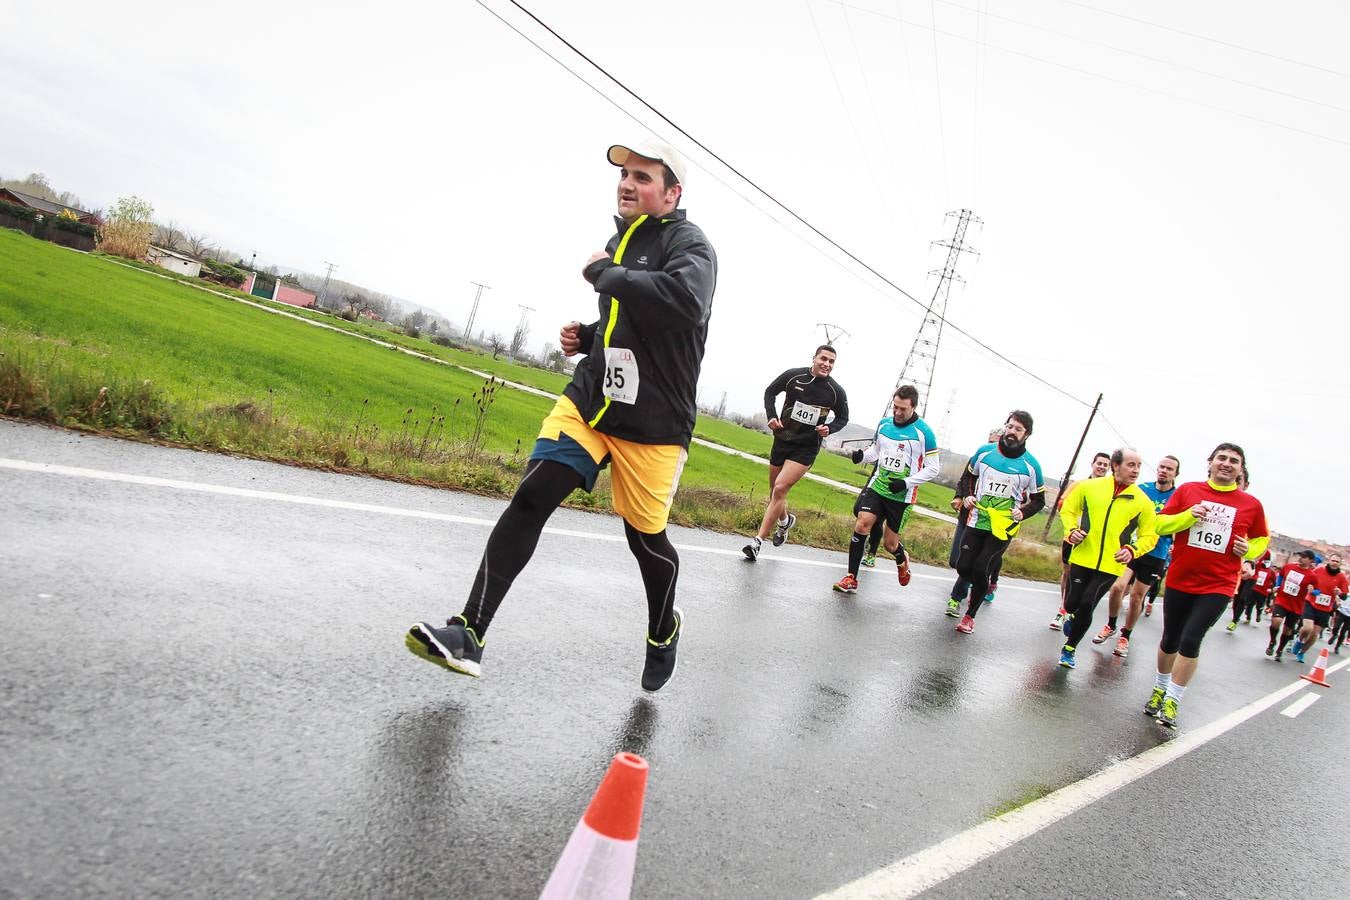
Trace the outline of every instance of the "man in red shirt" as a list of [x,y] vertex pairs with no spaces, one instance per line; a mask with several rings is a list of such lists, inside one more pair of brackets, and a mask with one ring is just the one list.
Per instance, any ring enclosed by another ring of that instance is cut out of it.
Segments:
[[[1314,555],[1311,550],[1301,550],[1297,556],[1298,561],[1287,563],[1278,574],[1271,608],[1270,639],[1264,655],[1271,658],[1273,650],[1275,661],[1281,661],[1284,649],[1297,630],[1303,611],[1305,598],[1311,583]],[[1278,651],[1275,644],[1278,637]]]
[[1158,652],[1155,686],[1144,711],[1166,727],[1175,728],[1179,702],[1197,668],[1200,645],[1205,635],[1227,609],[1239,580],[1243,558],[1260,559],[1270,539],[1261,501],[1237,487],[1245,466],[1245,452],[1237,444],[1220,443],[1208,458],[1208,481],[1183,484],[1174,492],[1155,522],[1158,535],[1176,534],[1164,598],[1164,628]]
[[1305,662],[1305,653],[1313,647],[1321,630],[1329,626],[1331,614],[1342,596],[1350,591],[1350,582],[1341,567],[1341,558],[1339,554],[1331,553],[1325,564],[1316,568],[1309,579],[1310,585],[1305,600],[1302,629],[1293,648],[1293,653],[1300,663]]
[[1255,566],[1251,580],[1251,601],[1248,616],[1254,611],[1256,623],[1260,623],[1262,612],[1269,606],[1271,593],[1278,573],[1271,563],[1271,555],[1268,551]]

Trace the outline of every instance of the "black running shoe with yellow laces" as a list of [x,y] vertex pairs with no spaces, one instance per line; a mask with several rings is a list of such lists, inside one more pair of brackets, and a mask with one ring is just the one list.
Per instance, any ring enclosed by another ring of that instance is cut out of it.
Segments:
[[411,627],[404,643],[409,651],[420,658],[453,672],[474,677],[480,677],[483,643],[461,615],[448,620],[444,627],[433,626],[426,622],[418,622]]
[[683,630],[684,615],[680,607],[674,607],[673,614],[675,624],[673,632],[667,640],[659,643],[648,637],[646,644],[646,657],[641,682],[642,689],[649,692],[657,692],[668,683],[675,673],[677,666],[677,646]]

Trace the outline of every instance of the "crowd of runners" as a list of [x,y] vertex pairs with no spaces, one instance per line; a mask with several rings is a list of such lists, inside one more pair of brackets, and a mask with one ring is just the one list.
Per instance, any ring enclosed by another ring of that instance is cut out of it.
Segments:
[[[455,672],[479,677],[487,628],[514,580],[530,560],[548,517],[574,489],[591,490],[601,470],[608,466],[613,499],[645,586],[648,620],[641,686],[657,692],[674,676],[685,615],[674,603],[681,561],[665,530],[697,414],[695,397],[717,278],[717,257],[710,243],[679,207],[686,176],[684,160],[670,146],[651,140],[636,147],[610,146],[607,160],[619,169],[617,230],[580,270],[597,297],[598,319],[562,326],[559,345],[567,355],[582,354],[571,381],[542,424],[524,478],[491,532],[463,610],[441,625],[417,621],[405,642],[418,657]],[[1162,585],[1162,636],[1157,649],[1155,683],[1143,711],[1174,728],[1180,702],[1196,671],[1202,640],[1230,608],[1229,634],[1242,622],[1269,618],[1268,658],[1282,660],[1287,649],[1299,662],[1327,634],[1337,654],[1350,632],[1350,589],[1338,554],[1321,563],[1309,550],[1276,570],[1263,506],[1248,490],[1247,462],[1242,447],[1225,441],[1209,454],[1203,479],[1179,484],[1180,459],[1164,455],[1151,482],[1137,484],[1144,462],[1133,447],[1095,455],[1088,478],[1064,486],[1054,510],[1064,531],[1059,602],[1049,628],[1063,632],[1058,664],[1071,670],[1103,597],[1109,597],[1107,620],[1091,639],[1099,645],[1115,637],[1114,655],[1127,658],[1138,619],[1150,616]],[[1026,447],[1035,427],[1031,413],[1014,409],[970,456],[950,502],[958,518],[949,561],[956,574],[945,608],[961,634],[972,634],[981,609],[994,601],[1002,559],[1024,522],[1044,509],[1046,488],[1040,464]],[[860,567],[873,566],[881,545],[894,556],[902,589],[913,577],[902,537],[922,486],[939,476],[939,452],[933,431],[918,414],[920,395],[912,385],[901,385],[866,448],[854,451],[852,461],[873,467],[854,505],[846,572],[832,588],[845,596],[858,591]],[[742,549],[748,562],[759,560],[765,540],[781,547],[797,520],[787,505],[791,490],[812,468],[826,439],[849,423],[848,395],[833,376],[837,350],[827,344],[816,347],[809,366],[785,370],[764,390],[765,413],[773,438],[768,464],[769,495],[760,525]]]

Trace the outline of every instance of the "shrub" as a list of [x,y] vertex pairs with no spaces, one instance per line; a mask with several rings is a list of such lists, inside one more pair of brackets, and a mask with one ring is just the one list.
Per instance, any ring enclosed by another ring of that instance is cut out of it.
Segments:
[[54,219],[49,220],[51,227],[61,230],[88,236],[97,236],[97,230],[94,226],[80,222],[72,216],[67,218],[63,212],[63,215]]
[[35,210],[28,207],[3,201],[0,201],[0,214],[29,221],[36,221],[39,213]]
[[99,236],[99,248],[105,252],[137,260],[144,259],[148,251],[153,228],[153,207],[147,202],[135,196],[119,198],[109,215],[107,224],[103,227]]
[[247,277],[246,272],[230,264],[210,259],[202,260],[203,277],[236,287],[243,284]]

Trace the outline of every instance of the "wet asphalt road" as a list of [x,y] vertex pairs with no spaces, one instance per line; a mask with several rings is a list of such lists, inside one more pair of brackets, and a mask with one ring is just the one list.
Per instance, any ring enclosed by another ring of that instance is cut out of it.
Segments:
[[[344,509],[0,468],[0,606],[4,621],[0,690],[0,896],[535,896],[610,758],[619,749],[643,753],[652,764],[634,894],[643,897],[806,897],[833,888],[981,822],[999,805],[1067,784],[1169,738],[1136,709],[1148,695],[1160,617],[1143,621],[1129,661],[1085,647],[1073,673],[1054,665],[1060,638],[1045,626],[1058,600],[1043,587],[1006,582],[970,637],[956,634],[942,612],[948,573],[923,567],[903,592],[883,563],[852,599],[831,592],[843,554],[788,547],[754,565],[737,558],[737,538],[672,528],[683,557],[679,600],[689,623],[677,679],[657,696],[638,688],[645,621],[641,587],[616,518],[563,510],[549,524],[578,534],[548,534],[493,624],[480,681],[451,675],[411,657],[401,645],[409,623],[459,611],[488,531],[486,525],[388,514],[393,509],[492,522],[503,504],[477,497],[0,422],[0,457],[364,504],[379,509]],[[1271,710],[1179,761],[937,887],[942,896],[1065,896],[1095,889],[1114,896],[1268,896],[1289,880],[1257,862],[1313,858],[1347,834],[1344,748],[1350,674],[1296,720]],[[1212,634],[1183,710],[1183,728],[1206,723],[1290,683],[1302,667],[1263,660],[1264,629],[1241,627],[1236,635]],[[1344,897],[1344,855],[1297,893]],[[1335,802],[1294,798],[1289,788],[1325,770]]]

